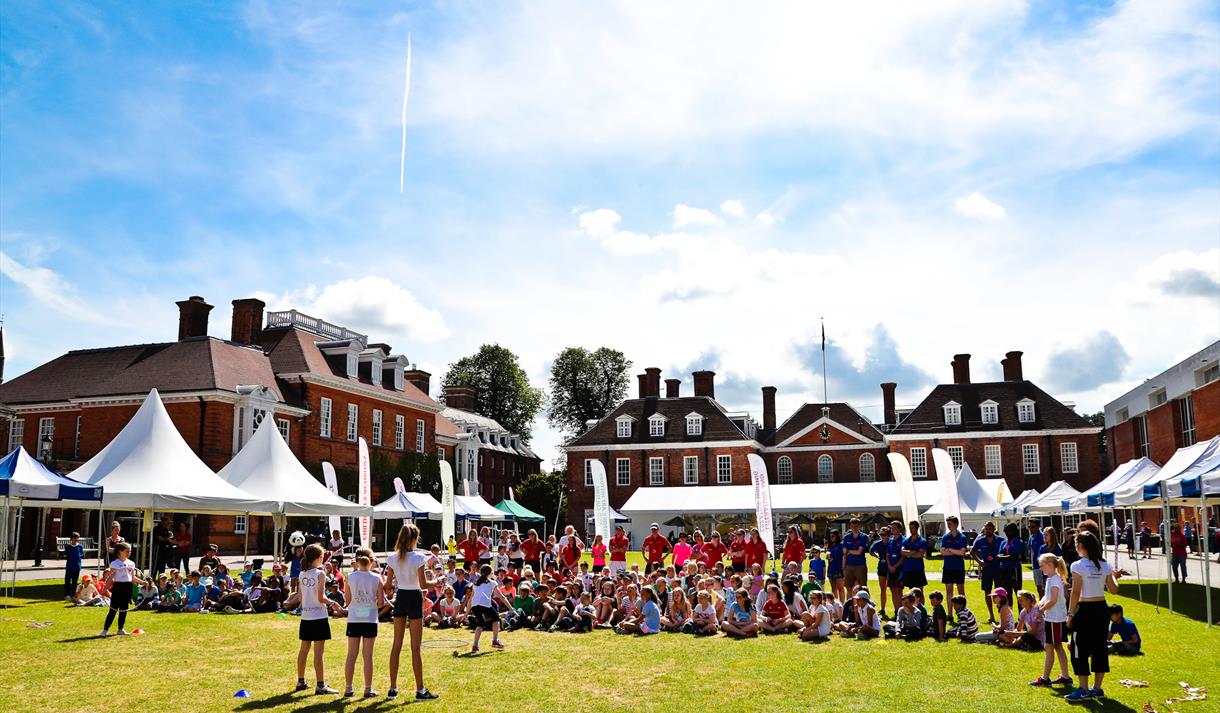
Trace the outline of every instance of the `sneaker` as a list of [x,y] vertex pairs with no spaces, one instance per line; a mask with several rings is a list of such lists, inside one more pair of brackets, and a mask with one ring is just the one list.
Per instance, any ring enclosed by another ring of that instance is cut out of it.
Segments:
[[340,692],[336,689],[324,684],[320,684],[315,687],[315,694],[319,695],[330,694],[336,694]]
[[379,696],[379,694],[377,691],[370,689],[366,689],[363,694],[363,697],[367,699],[372,698]]
[[415,698],[417,701],[432,700],[439,698],[437,694],[431,692],[426,688],[422,688],[416,691]]
[[106,638],[109,634],[108,630],[101,630],[99,634],[97,635],[101,638]]
[[1091,697],[1091,693],[1090,689],[1084,688],[1078,688],[1065,696],[1064,700],[1071,703],[1087,701]]
[[398,698],[398,690],[395,688],[388,688],[386,696],[387,700],[394,700]]
[[505,645],[497,640],[493,640],[492,647],[499,650],[505,650]]
[[1091,698],[1098,699],[1105,699],[1105,694],[1103,688],[1093,688],[1090,692]]
[[121,628],[115,633],[120,636],[129,636],[130,634],[125,629]]
[[470,652],[471,653],[478,653],[480,648],[476,645],[472,645]]
[[1050,687],[1052,684],[1051,680],[1041,676],[1036,679],[1028,684],[1029,685],[1035,687]]
[[308,684],[302,680],[295,685],[294,692],[298,692],[308,690],[309,688]]
[[1061,676],[1051,681],[1052,685],[1069,685],[1073,683],[1073,679],[1068,676]]
[[355,693],[352,688],[346,688],[342,695],[346,698],[349,697],[354,697]]
[[232,606],[225,606],[222,611],[227,614],[236,614],[240,612]]

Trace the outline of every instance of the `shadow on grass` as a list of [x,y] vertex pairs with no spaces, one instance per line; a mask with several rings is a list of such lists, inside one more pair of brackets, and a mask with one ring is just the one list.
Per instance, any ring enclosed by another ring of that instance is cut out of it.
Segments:
[[[396,708],[403,705],[417,703],[412,691],[395,700],[388,700],[383,695],[376,699],[366,699],[358,697],[346,698],[331,695],[325,696],[316,696],[316,701],[295,708],[292,710],[312,712],[331,711],[349,706],[358,706],[362,710],[377,710],[385,708]],[[266,698],[249,700],[233,709],[239,711],[252,711],[277,708],[298,702],[302,703],[315,697],[313,693],[307,692],[302,695],[294,692],[286,692]]]
[[32,583],[18,582],[14,594],[25,600],[60,601],[64,600],[63,582],[44,582]]
[[[1173,585],[1174,604],[1173,611],[1206,624],[1206,612],[1205,587],[1200,584],[1188,583]],[[1120,595],[1168,609],[1168,587],[1166,581],[1144,581],[1142,585],[1135,582],[1120,581]],[[1211,592],[1213,616],[1220,618],[1220,587],[1212,587]]]
[[97,640],[110,637],[101,637],[95,633],[91,635],[87,635],[57,640],[56,643],[64,644],[67,643],[75,643],[83,641]]

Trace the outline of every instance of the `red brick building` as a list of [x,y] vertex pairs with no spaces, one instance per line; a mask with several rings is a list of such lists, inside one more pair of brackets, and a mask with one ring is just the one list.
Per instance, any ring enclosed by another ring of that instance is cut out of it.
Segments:
[[1059,479],[1082,491],[1102,478],[1098,438],[1102,427],[1094,426],[1072,409],[1024,378],[1020,351],[1008,352],[1002,362],[1004,381],[976,383],[970,380],[969,354],[956,354],[952,362],[954,383],[938,385],[899,423],[894,406],[894,384],[883,384],[886,439],[890,450],[907,456],[915,478],[935,478],[930,449],[941,447],[948,451],[956,466],[966,462],[979,478],[1004,478],[1012,495],[1033,487],[1041,491]]
[[[0,402],[11,417],[6,428],[8,450],[20,445],[65,473],[96,454],[122,429],[152,387],[158,389],[170,415],[185,440],[214,471],[224,466],[266,418],[273,418],[291,449],[307,467],[318,472],[324,460],[335,465],[342,495],[356,492],[357,436],[363,436],[374,454],[380,453],[392,462],[410,452],[436,454],[436,419],[442,407],[417,385],[427,374],[408,369],[408,361],[385,344],[370,344],[364,335],[294,311],[268,314],[264,328],[264,303],[256,299],[233,300],[232,332],[228,340],[207,336],[210,306],[198,296],[179,302],[178,339],[172,342],[72,351],[0,385]],[[246,523],[244,517],[194,517],[195,543],[214,542],[229,550],[240,548],[248,526],[252,543],[270,531],[270,521]],[[56,510],[48,520],[48,541],[62,530],[97,531],[89,512],[65,511],[62,523],[52,524],[61,514]],[[22,535],[22,543],[33,543],[32,531]],[[27,518],[31,530],[37,518]]]

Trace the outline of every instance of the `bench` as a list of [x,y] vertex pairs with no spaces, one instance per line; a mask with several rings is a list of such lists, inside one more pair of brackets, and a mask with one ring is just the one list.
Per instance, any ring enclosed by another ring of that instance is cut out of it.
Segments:
[[[79,541],[83,548],[84,557],[90,556],[91,552],[95,557],[98,552],[98,548],[94,539],[90,537],[80,537]],[[56,537],[56,549],[62,557],[66,546],[71,542],[71,537]]]

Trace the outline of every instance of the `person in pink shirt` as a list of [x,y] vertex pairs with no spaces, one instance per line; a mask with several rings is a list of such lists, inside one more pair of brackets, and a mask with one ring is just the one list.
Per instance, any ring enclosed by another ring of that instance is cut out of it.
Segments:
[[595,538],[591,547],[592,561],[592,572],[596,574],[600,573],[605,568],[608,549],[606,545],[603,541],[603,536],[599,534],[594,537]]
[[676,568],[681,568],[692,555],[692,548],[687,542],[687,535],[683,532],[678,535],[678,541],[672,547],[673,564]]

